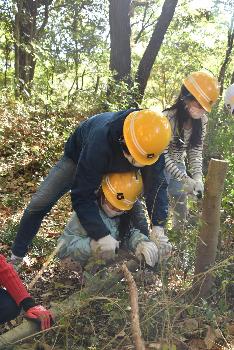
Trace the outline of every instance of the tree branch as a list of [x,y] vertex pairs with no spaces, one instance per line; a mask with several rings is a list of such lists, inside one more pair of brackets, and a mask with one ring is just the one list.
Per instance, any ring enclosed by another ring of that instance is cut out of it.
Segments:
[[125,264],[122,265],[122,270],[127,281],[128,282],[130,299],[131,309],[131,325],[133,338],[135,345],[135,349],[138,350],[145,350],[145,347],[144,342],[142,338],[141,333],[139,318],[138,295],[136,284],[132,275]]

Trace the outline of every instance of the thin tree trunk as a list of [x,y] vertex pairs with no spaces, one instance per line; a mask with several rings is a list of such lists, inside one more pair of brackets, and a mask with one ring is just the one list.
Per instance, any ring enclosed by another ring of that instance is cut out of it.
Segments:
[[81,76],[81,90],[83,90],[84,84],[84,79],[86,71],[86,69],[84,69]]
[[95,94],[97,94],[100,82],[100,76],[98,75],[96,80],[95,89],[94,90]]
[[222,95],[224,86],[224,81],[226,72],[228,65],[231,60],[233,47],[234,39],[234,11],[233,13],[229,30],[228,31],[228,40],[226,52],[224,61],[221,67],[218,80],[220,84],[220,95]]
[[231,79],[231,84],[233,84],[234,82],[234,71],[233,71]]
[[18,10],[15,15],[14,35],[15,39],[14,45],[15,49],[15,96],[18,97],[20,93],[19,90],[19,55],[20,37],[20,18],[22,11],[22,0],[18,0],[17,3]]
[[161,14],[158,20],[151,38],[138,67],[135,80],[138,86],[138,95],[136,98],[138,102],[142,102],[141,101],[144,95],[145,89],[154,63],[163,41],[164,37],[173,17],[178,0],[165,0],[162,10]]
[[228,165],[226,161],[214,159],[211,159],[209,164],[207,177],[205,183],[205,193],[203,202],[202,219],[202,224],[197,243],[197,249],[195,265],[195,275],[193,284],[195,292],[201,297],[206,296],[209,292],[213,283],[213,274],[207,270],[214,266],[216,256],[220,224],[220,220],[221,198],[224,186],[224,181],[226,176]]
[[6,35],[5,36],[5,41],[6,41],[4,50],[5,56],[5,64],[4,81],[4,85],[5,89],[7,86],[7,73],[8,71],[9,63],[8,63],[10,59],[9,56],[10,58],[11,47],[8,39]]

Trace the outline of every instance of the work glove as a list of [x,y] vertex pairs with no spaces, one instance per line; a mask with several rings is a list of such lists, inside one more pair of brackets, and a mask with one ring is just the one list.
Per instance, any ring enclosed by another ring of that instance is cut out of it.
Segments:
[[28,309],[25,314],[25,317],[29,319],[32,319],[40,321],[41,325],[41,329],[44,330],[50,328],[51,324],[52,324],[53,316],[51,312],[40,305],[36,305],[38,306],[34,306]]
[[186,177],[182,179],[183,189],[183,191],[187,193],[188,194],[194,194],[194,193],[196,182],[195,180],[188,176],[186,176]]
[[97,240],[92,239],[90,243],[91,250],[93,253],[98,255],[105,260],[109,260],[114,259],[116,253],[119,248],[119,242],[114,238],[110,235],[108,235],[104,237],[96,241]]
[[172,247],[171,243],[170,243],[168,238],[164,233],[164,228],[159,226],[153,226],[151,231],[149,235],[149,237],[157,246],[159,254],[160,259],[166,259],[171,255]]
[[137,257],[141,262],[142,258],[142,256],[145,260],[146,264],[152,267],[156,266],[155,265],[158,261],[158,249],[155,243],[154,242],[144,241],[143,241],[139,243],[138,244],[135,251],[136,258]]
[[202,198],[204,191],[204,185],[202,179],[202,175],[199,173],[197,173],[193,175],[193,179],[196,181],[193,194],[198,198]]

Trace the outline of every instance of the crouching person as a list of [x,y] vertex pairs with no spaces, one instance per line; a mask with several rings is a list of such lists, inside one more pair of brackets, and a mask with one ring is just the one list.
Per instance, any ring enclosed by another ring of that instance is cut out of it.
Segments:
[[103,221],[108,228],[109,234],[102,237],[90,238],[80,222],[75,212],[73,214],[58,242],[60,248],[58,254],[59,258],[72,269],[81,272],[92,256],[106,262],[114,259],[120,245],[124,245],[134,253],[139,260],[144,259],[147,264],[152,267],[157,263],[159,258],[157,245],[148,238],[148,224],[144,209],[138,198],[142,191],[142,178],[139,171],[131,171],[133,172],[108,174],[103,177],[101,186],[97,193],[96,199],[101,217]]
[[50,311],[46,309],[42,306],[36,304],[31,296],[27,291],[16,271],[14,269],[12,265],[8,263],[3,255],[0,255],[0,324],[10,321],[17,317],[20,313],[22,309],[25,311],[25,316],[26,318],[35,320],[41,323],[41,329],[43,330],[49,328],[53,317]]

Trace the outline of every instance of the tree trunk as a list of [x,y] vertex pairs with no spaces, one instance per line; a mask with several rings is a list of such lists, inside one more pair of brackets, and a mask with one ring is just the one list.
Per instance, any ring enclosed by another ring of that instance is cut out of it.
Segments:
[[110,61],[110,68],[113,74],[115,81],[124,81],[129,82],[131,70],[131,57],[130,38],[131,34],[130,19],[129,12],[130,14],[130,8],[131,0],[110,0],[109,11],[110,35],[111,44]]
[[233,84],[234,82],[234,71],[233,71],[231,79],[231,84]]
[[197,249],[195,265],[195,275],[193,283],[193,286],[197,294],[201,297],[206,296],[209,292],[213,283],[213,273],[208,271],[208,270],[214,266],[216,256],[220,224],[220,220],[221,198],[224,186],[224,181],[226,176],[228,164],[226,161],[211,159],[209,164],[207,177],[205,183],[205,194],[203,202],[202,219],[202,224],[199,237],[197,243]]
[[9,62],[10,60],[11,46],[9,41],[7,35],[5,35],[5,45],[4,49],[5,63],[4,80],[4,86],[6,89],[7,85],[7,77],[8,67],[10,66]]
[[137,99],[140,103],[143,98],[148,79],[149,79],[150,73],[162,43],[166,32],[170,24],[174,14],[176,6],[177,6],[178,0],[165,0],[162,10],[161,14],[158,20],[151,38],[142,58],[138,67],[135,80],[138,86],[138,94]]
[[221,67],[218,80],[220,84],[220,95],[222,95],[224,86],[224,81],[227,67],[231,59],[232,52],[234,39],[234,11],[233,13],[229,30],[228,31],[228,40],[226,52],[224,61]]
[[[14,31],[15,43],[15,93],[17,98],[23,92],[30,92],[31,86],[34,76],[36,61],[34,54],[33,42],[40,38],[43,32],[43,30],[48,20],[48,8],[52,0],[16,0],[17,7],[17,11],[15,15]],[[37,28],[37,20],[38,8],[42,6],[45,8],[43,21],[38,30]]]

